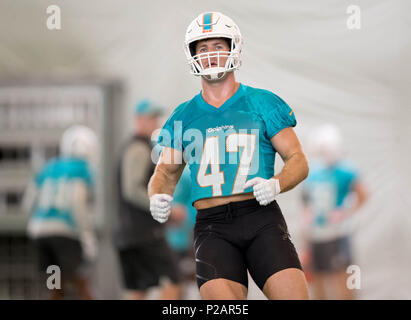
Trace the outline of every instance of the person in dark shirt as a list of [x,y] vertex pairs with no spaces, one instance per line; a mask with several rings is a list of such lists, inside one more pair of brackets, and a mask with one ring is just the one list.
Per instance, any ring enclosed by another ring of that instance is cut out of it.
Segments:
[[125,299],[144,299],[147,294],[147,290],[153,287],[161,286],[160,299],[177,299],[179,277],[175,258],[165,239],[165,227],[151,217],[149,206],[150,204],[147,192],[147,185],[156,165],[151,158],[152,151],[151,136],[154,130],[159,127],[159,121],[162,111],[161,107],[147,100],[143,100],[135,107],[135,133],[127,140],[122,149],[117,169],[117,180],[118,218],[115,235],[115,241],[119,256],[124,285],[127,291],[125,295]]

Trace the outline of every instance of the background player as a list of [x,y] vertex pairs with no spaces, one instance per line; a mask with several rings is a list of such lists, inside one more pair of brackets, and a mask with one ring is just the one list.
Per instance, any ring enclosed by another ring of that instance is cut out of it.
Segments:
[[[236,82],[233,71],[241,66],[242,36],[236,24],[229,18],[220,13],[211,12],[199,15],[187,28],[185,40],[185,52],[193,74],[202,76],[202,92],[190,100],[177,107],[164,126],[159,142],[165,147],[149,185],[150,207],[153,217],[160,222],[166,222],[171,211],[172,194],[186,162],[190,165],[192,184],[192,200],[197,211],[195,234],[195,256],[197,264],[197,281],[203,299],[245,299],[247,295],[247,268],[256,283],[269,299],[308,299],[306,282],[293,244],[290,239],[285,221],[275,199],[278,194],[292,189],[308,175],[308,166],[299,142],[292,128],[296,123],[293,111],[283,100],[269,91],[252,88]],[[274,160],[277,151],[285,162],[283,170],[274,177]]]
[[62,299],[66,293],[67,285],[74,285],[81,299],[92,299],[88,278],[85,273],[87,265],[95,260],[97,252],[97,241],[92,222],[92,209],[90,199],[92,199],[94,182],[92,166],[96,159],[98,145],[95,133],[87,127],[75,125],[66,130],[62,137],[60,147],[60,157],[50,160],[36,176],[33,182],[26,191],[24,203],[26,209],[32,212],[28,226],[28,233],[34,243],[38,253],[39,268],[42,276],[46,276],[48,267],[54,265],[59,267],[61,271],[61,290],[57,289],[50,290],[50,299]]
[[[148,100],[143,100],[136,105],[135,112],[135,133],[124,143],[117,170],[118,217],[115,235],[115,242],[118,249],[123,280],[126,290],[125,299],[144,299],[150,288],[162,286],[160,299],[176,299],[180,298],[179,277],[175,258],[165,239],[165,231],[164,226],[152,219],[149,209],[149,199],[147,195],[147,183],[154,170],[154,166],[151,156],[152,147],[150,139],[153,131],[159,127],[159,118],[162,113],[162,108]],[[161,279],[169,279],[163,283]]]
[[[313,157],[309,176],[303,184],[304,223],[303,232],[305,240],[304,263],[311,272],[315,299],[354,299],[353,290],[349,290],[347,286],[347,267],[352,264],[352,256],[349,219],[365,202],[367,198],[365,188],[354,166],[342,157],[342,136],[339,129],[335,125],[326,124],[315,129],[310,138],[309,145]],[[328,287],[332,292],[326,292]]]

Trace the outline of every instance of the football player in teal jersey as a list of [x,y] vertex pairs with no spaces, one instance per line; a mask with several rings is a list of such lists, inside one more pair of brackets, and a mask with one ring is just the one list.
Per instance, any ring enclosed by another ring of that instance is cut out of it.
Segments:
[[303,195],[302,237],[304,244],[301,254],[301,259],[305,271],[309,270],[311,274],[313,298],[319,300],[328,299],[351,300],[355,298],[354,291],[347,287],[347,281],[350,274],[346,271],[353,263],[351,244],[351,217],[363,206],[368,198],[366,188],[355,166],[343,158],[342,145],[342,135],[340,130],[337,126],[330,124],[324,124],[315,129],[311,135],[308,143],[312,158],[310,162],[310,174],[302,185]]
[[[149,183],[150,208],[153,218],[162,223],[168,220],[171,210],[170,204],[175,187],[186,164],[190,166],[191,178],[191,200],[197,212],[194,230],[194,240],[197,282],[203,299],[246,299],[248,283],[247,270],[268,299],[308,299],[308,292],[304,274],[294,246],[290,239],[286,223],[275,199],[278,194],[292,189],[307,177],[308,171],[307,161],[293,128],[296,124],[294,112],[280,97],[269,91],[250,87],[236,81],[234,71],[240,67],[243,40],[238,27],[229,17],[217,12],[207,12],[199,15],[188,27],[185,38],[185,53],[193,75],[201,76],[202,91],[192,99],[178,106],[164,125],[158,140],[163,149],[155,171]],[[274,159],[278,151],[285,164],[281,172],[274,173]]]
[[80,125],[75,125],[70,127],[63,133],[60,144],[60,156],[52,159],[46,163],[27,188],[24,199],[25,210],[31,213],[27,228],[28,234],[37,249],[39,268],[42,275],[46,277],[50,266],[59,266],[61,274],[61,287],[49,291],[51,299],[60,299],[64,298],[70,283],[77,291],[77,298],[86,299],[92,299],[89,280],[90,267],[97,257],[97,239],[92,220],[92,209],[91,202],[94,192],[94,174],[93,165],[97,159],[98,149],[98,140],[96,134],[90,128]]

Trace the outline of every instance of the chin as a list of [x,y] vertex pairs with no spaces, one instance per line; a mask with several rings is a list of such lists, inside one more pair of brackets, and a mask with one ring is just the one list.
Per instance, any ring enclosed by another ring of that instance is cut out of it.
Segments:
[[230,72],[225,71],[223,72],[222,72],[206,75],[202,75],[202,78],[208,82],[213,83],[215,83],[223,81],[226,79],[229,73]]

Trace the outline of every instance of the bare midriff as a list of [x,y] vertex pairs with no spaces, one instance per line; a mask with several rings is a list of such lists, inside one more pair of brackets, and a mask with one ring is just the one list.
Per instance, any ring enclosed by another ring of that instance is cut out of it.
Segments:
[[201,199],[194,202],[194,208],[198,210],[203,209],[209,208],[217,206],[226,204],[232,202],[237,202],[251,199],[255,198],[255,197],[251,191],[250,193],[246,193],[242,194],[228,196],[222,197],[217,197]]

